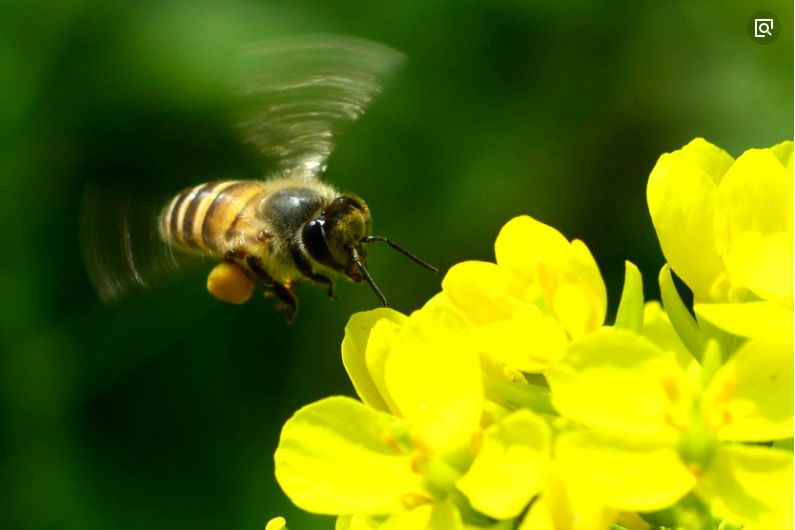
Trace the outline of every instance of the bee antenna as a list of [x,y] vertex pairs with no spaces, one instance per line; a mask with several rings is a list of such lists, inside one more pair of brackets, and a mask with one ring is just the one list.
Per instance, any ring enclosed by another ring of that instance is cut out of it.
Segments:
[[364,265],[361,261],[355,248],[351,247],[350,250],[350,254],[352,259],[356,264],[370,286],[376,295],[381,301],[383,306],[387,308],[387,301],[384,295],[377,285]]
[[360,241],[363,243],[382,242],[386,243],[391,247],[421,266],[433,272],[438,272],[438,269],[432,265],[426,262],[396,243],[383,236],[367,236]]

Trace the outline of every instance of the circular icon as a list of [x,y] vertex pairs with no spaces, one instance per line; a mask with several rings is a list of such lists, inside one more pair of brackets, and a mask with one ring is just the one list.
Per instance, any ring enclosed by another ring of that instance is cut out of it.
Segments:
[[773,13],[765,11],[759,11],[749,18],[747,28],[749,36],[756,42],[760,44],[769,44],[776,41],[781,31],[781,25],[779,19]]

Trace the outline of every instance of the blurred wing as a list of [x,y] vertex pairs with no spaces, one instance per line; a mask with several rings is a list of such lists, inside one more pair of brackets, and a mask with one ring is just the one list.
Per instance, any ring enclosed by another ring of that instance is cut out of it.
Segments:
[[80,214],[79,229],[81,252],[88,275],[101,300],[107,302],[120,300],[134,291],[152,287],[192,263],[192,256],[175,252],[160,237],[157,227],[158,216],[165,200],[148,199],[132,192],[122,192],[99,187],[95,185],[87,185],[83,195]]
[[325,169],[326,162],[338,140],[352,123],[359,119],[373,99],[380,93],[386,80],[404,61],[404,56],[391,48],[366,40],[344,36],[328,35],[296,37],[252,45],[244,55],[243,63],[234,81],[244,100],[236,121],[245,140],[261,154],[274,160],[281,172],[300,172],[307,178],[314,178]]

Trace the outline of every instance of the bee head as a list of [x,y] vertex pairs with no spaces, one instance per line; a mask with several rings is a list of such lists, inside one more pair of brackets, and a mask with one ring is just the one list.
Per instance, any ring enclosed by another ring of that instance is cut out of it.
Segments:
[[363,200],[350,196],[340,196],[335,199],[316,217],[304,225],[302,232],[302,240],[309,255],[318,262],[359,282],[362,278],[359,266],[356,262],[357,258],[366,266],[366,253],[361,242],[370,234],[370,212]]
[[366,204],[360,199],[349,196],[342,196],[335,199],[316,217],[305,224],[302,231],[302,240],[308,254],[318,262],[338,272],[343,273],[357,283],[365,279],[383,305],[387,305],[386,299],[367,270],[365,244],[377,242],[387,243],[391,247],[421,266],[437,273],[437,269],[386,237],[370,235],[371,216]]

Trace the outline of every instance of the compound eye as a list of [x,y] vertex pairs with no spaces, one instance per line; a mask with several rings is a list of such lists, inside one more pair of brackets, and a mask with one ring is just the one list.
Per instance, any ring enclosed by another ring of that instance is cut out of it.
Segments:
[[312,258],[319,262],[337,269],[339,266],[335,264],[329,247],[325,230],[326,221],[320,218],[316,218],[305,224],[302,230],[302,241],[307,251]]

